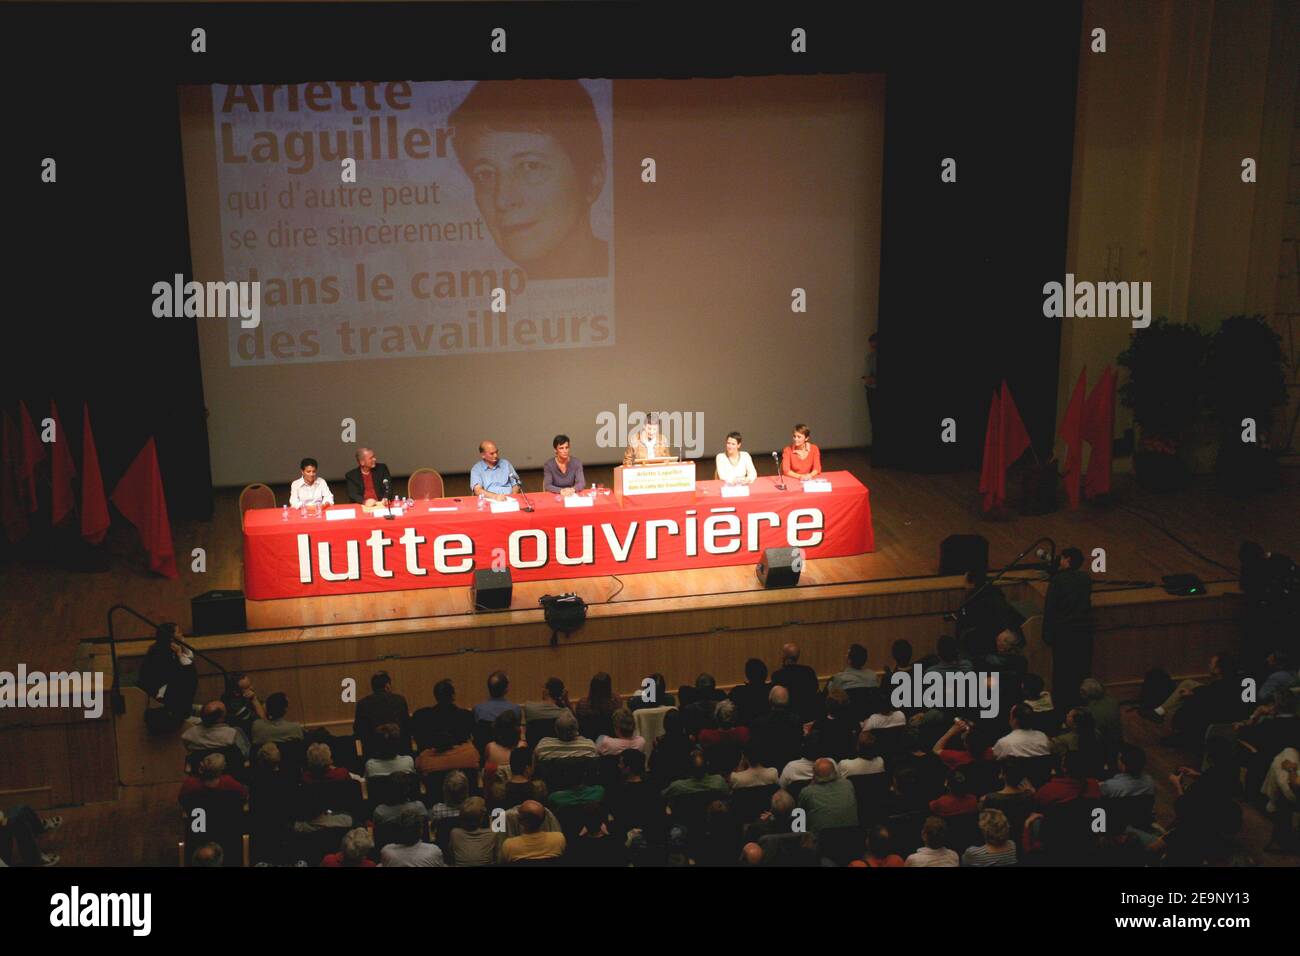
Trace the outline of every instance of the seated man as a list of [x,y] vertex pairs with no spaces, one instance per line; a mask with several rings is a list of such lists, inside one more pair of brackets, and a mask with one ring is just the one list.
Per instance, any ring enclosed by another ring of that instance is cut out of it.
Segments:
[[660,432],[658,415],[650,414],[643,427],[637,432],[632,433],[629,437],[623,461],[625,468],[647,460],[672,458],[672,449],[666,442]]
[[180,735],[188,753],[209,750],[219,750],[236,746],[246,759],[250,751],[249,741],[243,732],[225,722],[226,711],[224,705],[219,701],[211,701],[202,708],[199,723],[190,726]]
[[567,842],[562,832],[547,831],[542,828],[547,815],[541,803],[535,800],[527,800],[518,807],[518,821],[522,831],[520,835],[507,838],[501,845],[499,858],[504,864],[524,860],[554,860],[563,855]]
[[522,487],[520,479],[509,461],[501,457],[495,443],[488,439],[479,444],[480,461],[474,464],[470,472],[470,483],[472,492],[477,495],[499,501],[506,500],[509,495],[519,493]]
[[417,709],[411,716],[411,728],[418,749],[423,750],[431,746],[434,735],[445,731],[451,735],[456,744],[472,739],[475,719],[471,711],[456,705],[454,683],[449,679],[442,679],[433,686],[434,706]]
[[441,867],[446,866],[441,850],[436,844],[423,842],[423,838],[426,825],[426,817],[417,810],[412,809],[401,812],[397,824],[399,836],[396,841],[383,847],[381,853],[381,867]]
[[557,717],[555,726],[556,736],[541,738],[534,751],[534,763],[539,765],[547,761],[561,759],[594,759],[598,756],[595,743],[588,738],[580,736],[578,720],[571,712],[566,712]]
[[356,702],[353,729],[354,734],[362,743],[363,751],[368,753],[376,744],[378,727],[391,722],[398,725],[400,738],[405,741],[409,736],[409,709],[405,697],[394,692],[390,675],[385,671],[378,671],[371,678],[372,693]]
[[252,741],[255,748],[269,742],[277,743],[304,740],[304,730],[302,725],[285,719],[289,703],[287,696],[282,691],[270,694],[265,703],[266,717],[254,720],[252,727]]
[[846,690],[873,688],[879,686],[879,679],[874,670],[867,669],[868,655],[867,649],[860,644],[856,643],[849,647],[847,658],[847,667],[830,678],[829,688]]
[[1154,781],[1145,772],[1146,754],[1139,746],[1127,745],[1120,749],[1118,759],[1118,773],[1100,783],[1099,787],[1102,797],[1117,798],[1154,795],[1155,791]]
[[318,477],[318,462],[313,458],[308,457],[301,460],[300,465],[301,477],[293,481],[290,488],[289,504],[292,509],[315,503],[323,506],[334,505],[333,495],[324,479]]
[[1032,713],[1026,704],[1020,704],[1013,708],[1010,717],[1011,731],[995,743],[992,749],[995,759],[1001,760],[1010,757],[1038,757],[1051,755],[1051,742],[1045,733],[1027,728],[1032,722]]
[[387,465],[378,462],[373,449],[363,446],[357,450],[355,457],[359,466],[346,473],[345,478],[348,497],[351,502],[370,506],[376,504],[387,505],[387,496],[384,491],[385,480],[391,482],[391,475]]
[[798,806],[806,811],[808,832],[815,834],[826,829],[857,826],[858,822],[856,794],[851,782],[840,777],[835,761],[822,757],[815,761],[812,782],[799,793]]
[[488,700],[475,704],[472,713],[475,721],[493,723],[503,711],[514,711],[522,720],[522,707],[508,700],[509,680],[506,672],[498,670],[489,675],[487,682]]
[[213,791],[229,791],[239,794],[244,800],[248,800],[249,790],[232,776],[226,773],[226,759],[219,753],[207,754],[200,763],[197,776],[187,776],[181,786],[178,799],[183,805],[187,805],[196,798]]

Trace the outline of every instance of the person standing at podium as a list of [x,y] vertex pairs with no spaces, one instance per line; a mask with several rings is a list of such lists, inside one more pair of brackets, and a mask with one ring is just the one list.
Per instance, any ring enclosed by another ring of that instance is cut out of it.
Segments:
[[378,462],[373,449],[363,446],[356,451],[358,467],[346,473],[345,478],[349,498],[352,502],[365,505],[372,505],[378,502],[386,505],[387,497],[384,493],[384,481],[392,479],[387,465]]
[[473,466],[470,472],[470,484],[474,494],[500,501],[506,500],[510,494],[518,494],[521,489],[520,479],[509,461],[501,457],[495,443],[486,439],[479,446],[481,460]]
[[716,455],[716,478],[728,484],[739,484],[748,485],[757,479],[756,470],[749,453],[741,450],[742,437],[739,432],[734,431],[728,434],[725,445],[725,451]]
[[821,475],[820,453],[817,446],[810,441],[810,430],[805,424],[796,424],[793,429],[792,444],[785,447],[782,454],[782,474],[786,477],[807,480]]
[[658,415],[650,414],[641,430],[631,435],[625,453],[623,463],[625,467],[650,459],[672,458],[671,448],[665,441],[660,433]]
[[582,491],[585,487],[585,480],[582,463],[570,455],[570,438],[562,434],[553,438],[554,457],[544,463],[544,491],[561,494],[566,497]]

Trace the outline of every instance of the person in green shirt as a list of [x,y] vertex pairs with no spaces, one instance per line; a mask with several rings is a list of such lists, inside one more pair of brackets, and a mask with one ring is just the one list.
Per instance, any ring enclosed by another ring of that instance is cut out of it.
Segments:
[[814,762],[814,779],[799,794],[798,807],[806,811],[808,832],[816,834],[825,829],[858,826],[856,791],[848,779],[840,778],[836,765],[831,759],[823,757]]
[[709,772],[703,751],[697,748],[691,751],[689,758],[690,776],[672,782],[661,794],[671,804],[676,799],[685,795],[711,791],[725,795],[729,793],[729,788],[725,780],[721,775]]

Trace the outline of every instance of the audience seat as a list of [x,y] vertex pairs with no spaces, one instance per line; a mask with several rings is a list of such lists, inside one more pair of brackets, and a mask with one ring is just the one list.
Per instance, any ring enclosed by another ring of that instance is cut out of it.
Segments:
[[527,721],[525,729],[525,738],[530,749],[535,748],[538,742],[545,737],[555,737],[555,718],[537,719]]
[[636,734],[645,740],[643,750],[648,760],[651,755],[655,741],[663,732],[663,717],[672,707],[663,707],[642,707],[633,712]]
[[731,797],[731,810],[741,825],[755,822],[762,813],[770,808],[772,796],[780,789],[778,783],[764,786],[745,787],[734,790]]

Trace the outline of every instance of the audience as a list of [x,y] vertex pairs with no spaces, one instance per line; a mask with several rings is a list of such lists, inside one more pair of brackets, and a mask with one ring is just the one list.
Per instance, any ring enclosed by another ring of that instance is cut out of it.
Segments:
[[1011,757],[1038,757],[1051,755],[1051,743],[1046,734],[1041,731],[1027,728],[1033,716],[1031,710],[1023,703],[1013,708],[1010,717],[1010,732],[995,742],[992,748],[994,758],[1001,760]]
[[526,800],[518,809],[517,817],[521,833],[505,839],[500,848],[500,861],[505,862],[554,860],[562,856],[566,847],[566,839],[562,832],[547,831],[543,829],[546,813],[541,803],[536,800]]
[[984,845],[968,847],[963,854],[960,861],[962,866],[1008,866],[1015,865],[1017,861],[1017,851],[1015,842],[1010,838],[1010,831],[1007,818],[1000,810],[990,809],[979,812],[979,829],[985,840]]
[[922,846],[906,858],[904,866],[909,867],[958,867],[960,862],[956,852],[947,847],[947,838],[946,825],[940,817],[932,816],[925,820],[921,830]]
[[786,688],[789,693],[789,707],[804,720],[813,720],[816,716],[816,702],[819,686],[818,675],[812,667],[799,663],[800,650],[795,643],[791,642],[782,646],[782,666],[772,674],[772,684]]
[[534,762],[539,765],[552,760],[593,758],[597,756],[596,744],[590,739],[580,735],[578,718],[567,710],[555,720],[555,736],[542,738],[538,743],[534,751]]
[[807,811],[807,830],[815,835],[826,829],[856,826],[858,821],[856,794],[852,784],[847,780],[840,777],[835,762],[823,756],[815,761],[812,782],[801,791],[798,800],[798,807]]
[[304,729],[302,725],[285,719],[289,704],[288,696],[281,692],[270,694],[265,702],[266,717],[254,720],[252,727],[252,746],[256,750],[266,743],[282,743],[302,741],[304,737]]
[[502,713],[510,712],[522,721],[522,708],[518,705],[510,702],[507,697],[509,686],[509,681],[505,671],[494,671],[487,679],[488,700],[475,704],[472,711],[473,717],[476,722],[494,723]]
[[391,679],[386,671],[380,671],[371,677],[372,693],[358,701],[356,705],[353,728],[354,734],[361,742],[364,753],[368,754],[375,744],[379,726],[386,724],[397,724],[401,739],[410,737],[409,711],[406,699],[401,695],[393,692]]
[[182,742],[189,753],[230,748],[237,748],[246,760],[250,752],[250,743],[244,732],[238,728],[226,723],[226,707],[221,701],[211,701],[202,707],[198,723],[191,724],[181,735]]
[[397,822],[398,840],[383,847],[381,853],[381,865],[385,867],[441,867],[446,865],[442,852],[436,844],[423,841],[426,824],[426,817],[413,809],[402,813]]
[[643,750],[645,746],[645,739],[636,734],[635,720],[631,710],[619,709],[612,716],[614,736],[600,736],[596,742],[596,751],[599,756],[615,756],[630,748]]
[[445,679],[437,682],[433,689],[435,704],[431,707],[420,708],[411,716],[410,725],[417,749],[421,751],[431,748],[434,737],[441,733],[448,733],[456,745],[471,740],[474,730],[475,718],[472,712],[455,704],[455,690],[452,680]]

